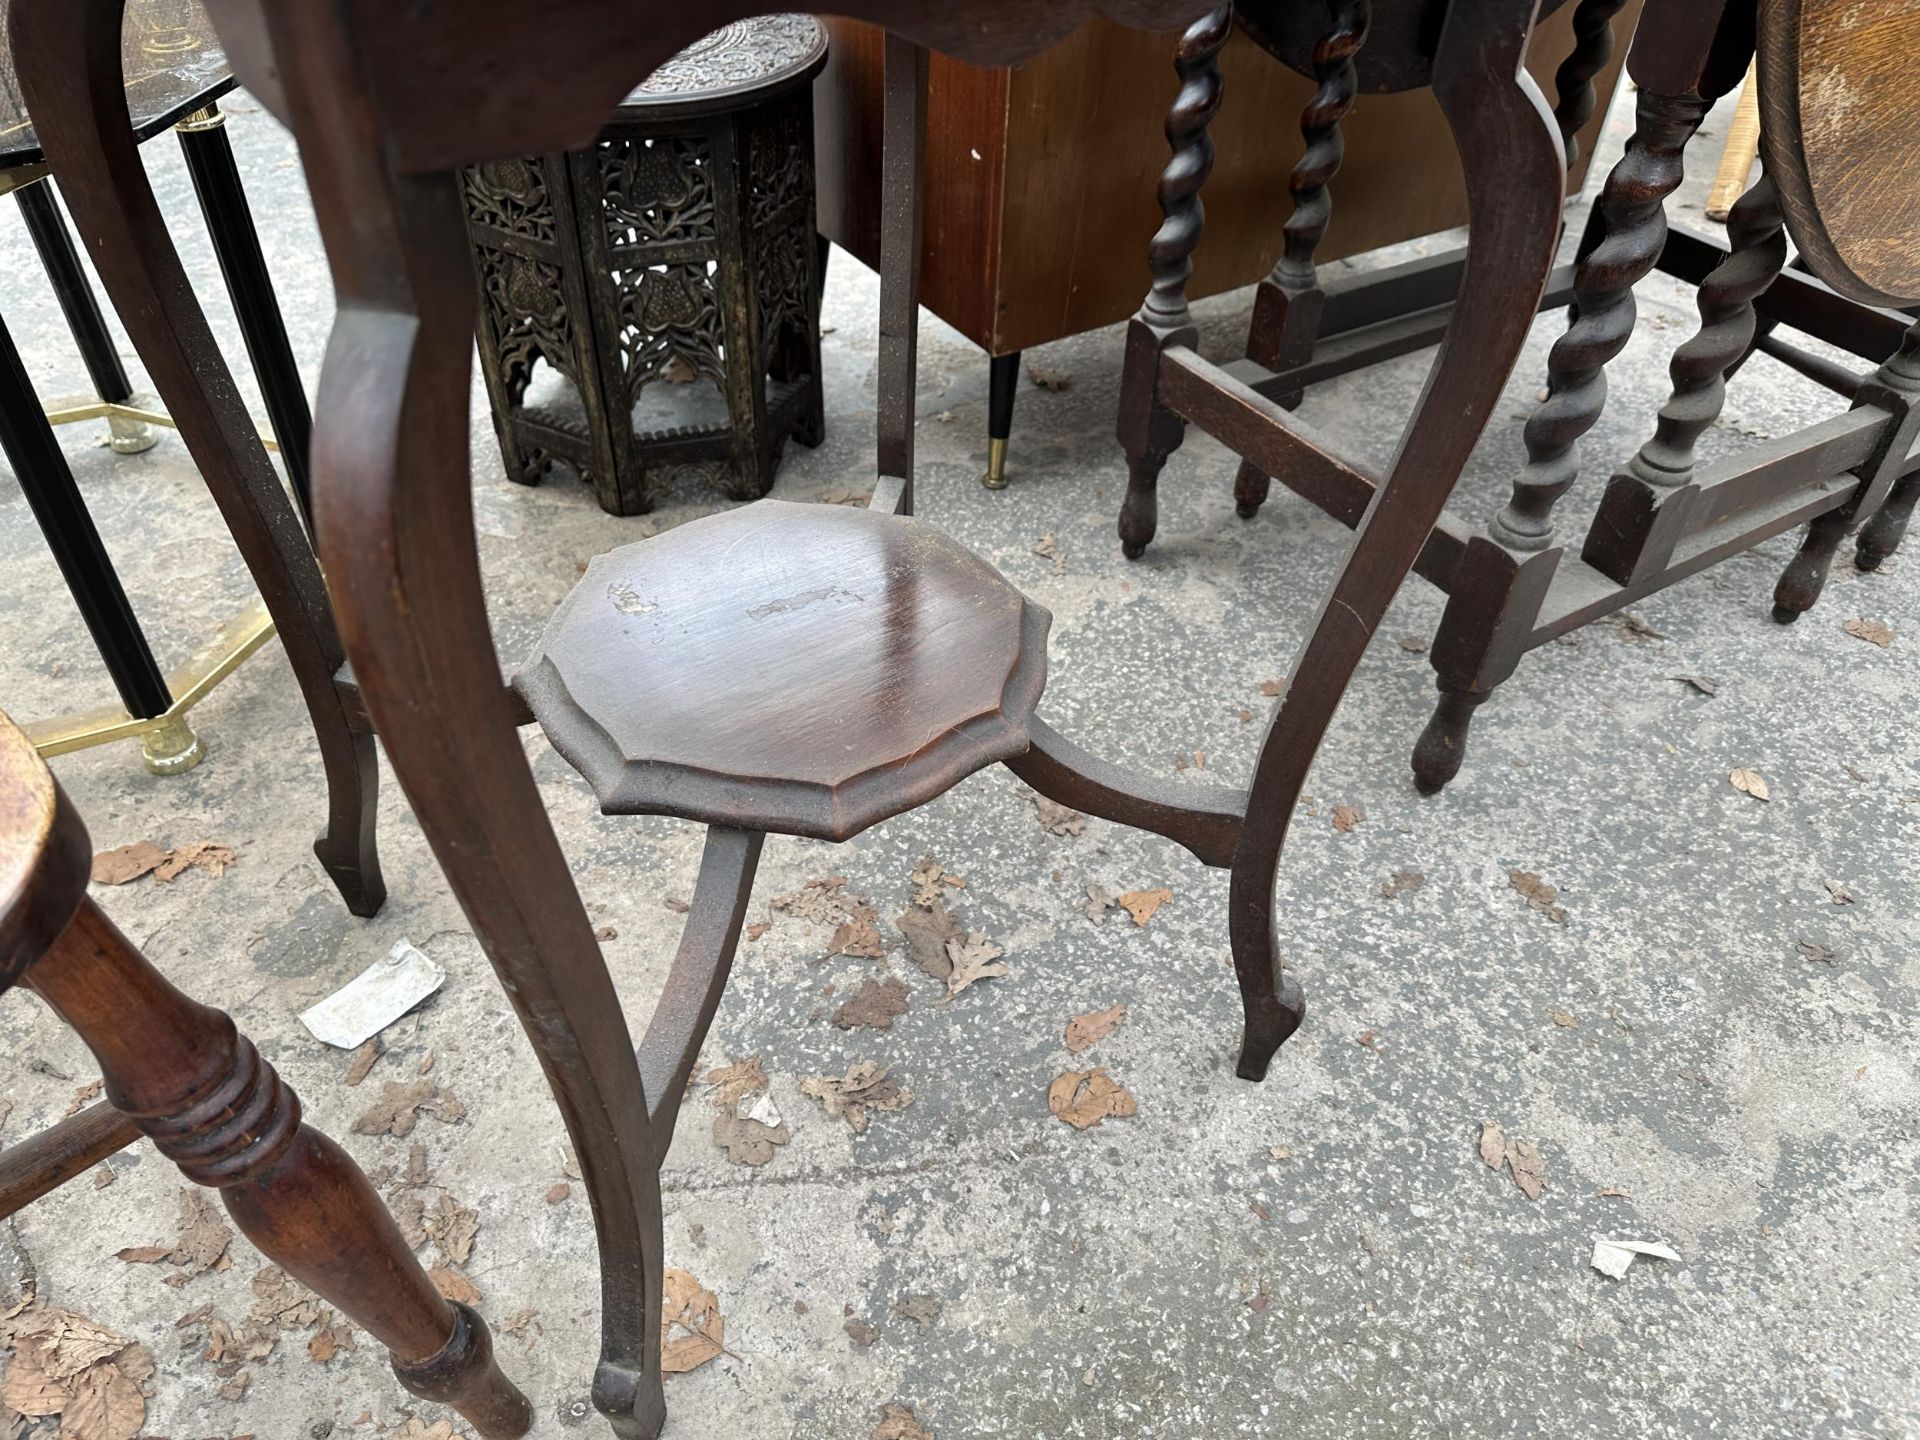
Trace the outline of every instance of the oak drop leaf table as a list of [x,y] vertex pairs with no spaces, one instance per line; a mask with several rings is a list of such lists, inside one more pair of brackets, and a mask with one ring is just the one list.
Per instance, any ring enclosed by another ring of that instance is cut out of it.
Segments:
[[[1857,566],[1872,571],[1897,546],[1920,496],[1920,324],[1920,102],[1910,57],[1920,52],[1920,6],[1825,0],[1646,0],[1626,63],[1636,87],[1633,135],[1599,191],[1572,263],[1553,271],[1544,297],[1568,316],[1547,360],[1547,390],[1524,424],[1525,455],[1504,506],[1480,523],[1438,512],[1414,568],[1449,597],[1430,649],[1440,697],[1411,754],[1415,786],[1433,794],[1458,775],[1474,715],[1531,650],[1803,524],[1808,536],[1773,591],[1773,618],[1788,624],[1815,604],[1841,540],[1858,526]],[[1394,43],[1409,14],[1397,6],[1342,0],[1327,11],[1277,0],[1242,0],[1239,20],[1277,55],[1311,60],[1323,83],[1300,117],[1304,151],[1294,171],[1286,256],[1257,294],[1245,359],[1217,368],[1198,360],[1178,314],[1149,306],[1133,324],[1119,427],[1132,474],[1118,526],[1125,554],[1138,559],[1155,535],[1158,475],[1192,423],[1240,454],[1237,512],[1251,520],[1276,479],[1349,526],[1373,515],[1377,475],[1291,410],[1308,384],[1429,345],[1455,324],[1455,295],[1486,303],[1458,256],[1430,256],[1348,282],[1322,285],[1314,259],[1336,201],[1346,118],[1375,94],[1438,81]],[[1636,330],[1635,286],[1658,267],[1697,286],[1699,326],[1672,351],[1670,393],[1636,452],[1615,459],[1584,537],[1566,535],[1560,509],[1591,463],[1589,434],[1608,404],[1608,372]],[[1712,105],[1741,82],[1757,49],[1763,174],[1730,208],[1725,246],[1668,226],[1665,204],[1682,181],[1688,149]],[[1849,400],[1850,408],[1800,432],[1709,461],[1697,453],[1738,371],[1758,351],[1781,361]],[[1175,106],[1168,132],[1198,135],[1162,181],[1168,223],[1154,243],[1157,268],[1185,265],[1199,239],[1205,115]],[[1570,146],[1589,113],[1621,0],[1578,0],[1571,25],[1577,42],[1558,73],[1558,128]],[[1864,375],[1779,337],[1777,326],[1802,330],[1877,367]],[[1213,52],[1190,61],[1215,69]]]

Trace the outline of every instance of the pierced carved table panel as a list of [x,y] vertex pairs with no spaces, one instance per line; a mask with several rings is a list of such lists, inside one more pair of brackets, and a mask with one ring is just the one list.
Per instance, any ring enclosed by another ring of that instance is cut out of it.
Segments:
[[660,68],[628,96],[592,146],[571,153],[491,162],[467,169],[463,187],[480,297],[480,353],[507,473],[523,483],[538,483],[557,459],[581,476],[611,514],[642,514],[686,471],[742,501],[766,494],[788,438],[816,446],[823,436],[818,337],[819,277],[815,250],[813,141],[808,83],[826,61],[826,31],[812,17],[779,15],[725,25]]

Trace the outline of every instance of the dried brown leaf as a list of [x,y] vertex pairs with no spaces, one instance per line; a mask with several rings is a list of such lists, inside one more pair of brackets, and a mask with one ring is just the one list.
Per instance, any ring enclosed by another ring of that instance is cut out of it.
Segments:
[[1545,1182],[1545,1159],[1537,1145],[1530,1142],[1518,1142],[1509,1140],[1506,1159],[1515,1185],[1532,1200],[1538,1200],[1543,1191]]
[[663,1272],[663,1304],[661,1328],[661,1369],[668,1375],[686,1373],[714,1359],[724,1351],[724,1324],[715,1294],[704,1288],[690,1272],[670,1267]]
[[1847,905],[1855,903],[1855,898],[1849,887],[1839,880],[1831,879],[1824,882],[1830,899],[1835,905]]
[[376,1036],[367,1041],[355,1051],[345,1076],[345,1084],[350,1087],[357,1086],[365,1079],[384,1052],[384,1045],[380,1037]]
[[1087,818],[1083,813],[1054,801],[1030,789],[1026,794],[1034,807],[1038,821],[1046,832],[1058,836],[1080,835],[1084,830]]
[[1479,1156],[1488,1167],[1496,1171],[1506,1168],[1516,1186],[1530,1199],[1537,1200],[1543,1192],[1546,1175],[1546,1164],[1543,1154],[1533,1142],[1518,1141],[1506,1136],[1497,1121],[1484,1121],[1479,1144]]
[[872,1345],[879,1333],[876,1327],[860,1317],[847,1317],[843,1323],[843,1330],[857,1347],[865,1348]]
[[1146,926],[1160,907],[1172,898],[1174,892],[1169,888],[1162,887],[1124,892],[1116,897],[1117,903],[1129,912],[1137,928]]
[[187,1267],[187,1274],[195,1275],[222,1265],[233,1233],[202,1187],[189,1187],[180,1192],[179,1217],[179,1238],[171,1255],[172,1263]]
[[443,1298],[472,1306],[478,1306],[482,1301],[481,1293],[473,1283],[458,1267],[450,1265],[436,1265],[428,1269],[428,1274]]
[[436,1207],[424,1216],[424,1226],[428,1235],[435,1243],[444,1261],[462,1265],[469,1259],[479,1224],[477,1211],[454,1200],[450,1194],[443,1192],[439,1197]]
[[1883,648],[1890,645],[1895,637],[1895,632],[1882,621],[1859,618],[1846,620],[1843,625],[1844,631],[1851,636]]
[[1798,950],[1807,959],[1830,965],[1837,964],[1837,953],[1831,945],[1812,941],[1803,937],[1796,942]]
[[1070,1053],[1079,1054],[1113,1033],[1127,1018],[1127,1005],[1121,1003],[1100,1011],[1092,1012],[1070,1018],[1065,1029],[1065,1043]]
[[729,1108],[743,1098],[767,1091],[770,1081],[764,1071],[761,1058],[757,1055],[742,1061],[710,1069],[704,1077],[715,1103],[723,1108]]
[[1380,892],[1383,897],[1390,899],[1419,890],[1425,883],[1424,873],[1414,870],[1405,870],[1397,872],[1381,884]]
[[890,1402],[882,1408],[881,1419],[872,1432],[870,1440],[936,1440],[934,1433],[919,1420],[912,1405]]
[[772,908],[818,924],[837,925],[844,917],[845,902],[839,893],[846,883],[845,876],[831,876],[808,882],[799,892],[775,898],[771,903]]
[[913,904],[930,909],[939,901],[945,886],[964,887],[964,877],[948,873],[931,855],[923,856],[909,877],[915,888]]
[[1076,908],[1096,925],[1103,925],[1107,911],[1115,907],[1117,902],[1113,893],[1104,887],[1096,884],[1089,884],[1086,889],[1086,896],[1078,903]]
[[1008,966],[998,962],[1004,951],[979,932],[973,932],[963,941],[956,937],[945,942],[952,968],[946,978],[948,1001],[979,980],[1008,976]]
[[413,1131],[419,1114],[423,1112],[451,1125],[465,1118],[466,1106],[428,1078],[416,1078],[406,1082],[386,1082],[380,1100],[356,1119],[352,1127],[355,1133],[403,1138]]
[[114,1364],[96,1364],[74,1378],[71,1400],[61,1412],[60,1436],[65,1440],[135,1440],[145,1421],[145,1404],[138,1384]]
[[946,950],[947,941],[962,937],[964,932],[958,922],[947,910],[942,900],[935,898],[925,909],[910,908],[899,916],[895,923],[906,940],[909,958],[925,974],[944,983],[952,972],[952,961]]
[[1073,382],[1071,374],[1067,372],[1038,366],[1028,366],[1028,375],[1030,382],[1035,386],[1051,392],[1060,392],[1071,388]]
[[838,1008],[832,1017],[833,1025],[843,1029],[851,1029],[863,1026],[883,1030],[890,1029],[893,1019],[908,1010],[908,988],[904,982],[892,976],[880,980],[870,976],[864,978],[855,994]]
[[103,1088],[104,1080],[98,1079],[76,1088],[61,1118],[68,1118],[76,1114],[84,1107],[99,1097]]
[[168,852],[149,840],[140,840],[127,845],[94,854],[90,877],[93,883],[115,886],[125,884],[154,870],[168,859]]
[[567,1181],[556,1182],[544,1195],[545,1202],[549,1205],[557,1205],[565,1201],[571,1195],[571,1186]]
[[845,955],[866,958],[878,958],[884,954],[884,943],[877,926],[877,913],[870,908],[861,907],[836,927],[825,952],[830,956]]
[[1761,801],[1770,801],[1770,793],[1768,783],[1760,773],[1743,767],[1736,767],[1729,774],[1729,781],[1735,789]]
[[943,1308],[939,1299],[931,1295],[922,1293],[908,1293],[895,1303],[893,1313],[914,1323],[923,1330],[932,1327]]
[[771,1126],[750,1117],[739,1116],[730,1109],[714,1118],[712,1129],[713,1142],[723,1149],[731,1162],[754,1167],[762,1166],[772,1159],[776,1147],[785,1146],[791,1139],[791,1130],[784,1122],[777,1126]]
[[1530,908],[1543,914],[1551,922],[1564,925],[1566,921],[1566,910],[1555,902],[1559,893],[1557,887],[1545,881],[1537,874],[1516,869],[1509,872],[1509,885],[1525,898]]
[[236,853],[230,846],[207,840],[200,840],[173,849],[164,861],[154,869],[155,878],[162,882],[170,882],[189,868],[202,869],[212,878],[219,879],[236,859]]
[[1051,1113],[1072,1127],[1083,1130],[1097,1126],[1108,1118],[1129,1118],[1137,1114],[1137,1106],[1133,1096],[1110,1077],[1102,1066],[1083,1072],[1065,1072],[1052,1082],[1048,1091],[1048,1105]]
[[1364,812],[1353,806],[1338,803],[1332,808],[1330,817],[1333,828],[1342,833],[1351,832],[1364,818]]
[[821,1102],[829,1118],[845,1117],[855,1133],[864,1134],[870,1122],[870,1112],[897,1111],[905,1108],[913,1099],[912,1092],[901,1087],[888,1066],[869,1061],[855,1064],[840,1078],[821,1076],[809,1077],[802,1082],[802,1092]]
[[1504,1166],[1506,1154],[1506,1142],[1502,1128],[1497,1121],[1489,1120],[1484,1122],[1479,1144],[1479,1156],[1488,1167],[1497,1171]]

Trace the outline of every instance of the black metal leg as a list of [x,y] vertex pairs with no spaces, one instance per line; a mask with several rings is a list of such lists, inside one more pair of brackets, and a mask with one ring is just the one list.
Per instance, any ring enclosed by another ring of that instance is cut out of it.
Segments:
[[171,705],[171,696],[59,446],[4,322],[0,319],[0,443],[86,625],[130,715],[142,719],[163,715]]
[[237,320],[297,502],[311,529],[311,513],[308,456],[312,415],[226,132],[224,115],[211,103],[176,126],[187,167],[234,307]]
[[988,467],[981,480],[986,488],[998,490],[1006,487],[1005,458],[1017,389],[1021,352],[1007,354],[990,358],[988,434],[989,438]]
[[[50,179],[22,187],[17,193],[23,219],[100,400],[120,405],[132,401],[133,391],[93,291],[80,262],[68,227],[53,194]],[[145,422],[118,417],[109,417],[110,445],[118,453],[140,453],[155,444],[157,438]]]

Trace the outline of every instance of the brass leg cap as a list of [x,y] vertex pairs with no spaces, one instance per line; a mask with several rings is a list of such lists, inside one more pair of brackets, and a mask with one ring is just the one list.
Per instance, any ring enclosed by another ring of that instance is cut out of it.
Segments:
[[992,438],[989,443],[987,470],[982,477],[982,485],[989,490],[1001,490],[1006,488],[1008,484],[1005,467],[1007,440],[1003,438]]
[[206,752],[203,743],[184,715],[175,715],[144,733],[142,737],[142,754],[145,767],[155,775],[168,776],[181,774],[197,766],[205,757]]
[[108,417],[109,437],[109,446],[116,453],[126,455],[141,453],[152,448],[158,441],[158,436],[150,425],[143,421],[115,415]]

